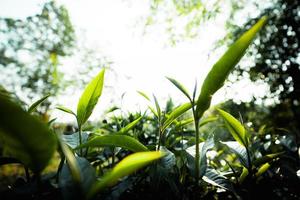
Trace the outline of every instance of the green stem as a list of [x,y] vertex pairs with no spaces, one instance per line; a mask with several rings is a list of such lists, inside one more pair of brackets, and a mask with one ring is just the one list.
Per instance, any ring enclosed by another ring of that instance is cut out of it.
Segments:
[[159,135],[158,146],[157,151],[161,150],[160,149],[161,144],[162,136],[161,126],[159,124]]
[[[82,145],[82,134],[81,136],[82,130],[81,125],[78,125],[79,131],[79,145]],[[83,156],[83,151],[81,147],[80,150],[80,156]]]
[[199,181],[199,168],[200,170],[199,162],[200,158],[199,151],[199,120],[196,114],[196,112],[194,107],[193,105],[192,110],[194,119],[195,131],[196,146],[195,153],[195,177],[197,185]]

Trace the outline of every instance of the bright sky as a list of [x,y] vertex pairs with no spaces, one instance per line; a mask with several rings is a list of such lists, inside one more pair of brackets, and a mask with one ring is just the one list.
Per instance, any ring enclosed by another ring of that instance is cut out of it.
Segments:
[[[106,75],[105,85],[113,86],[113,90],[108,88],[103,91],[103,95],[97,108],[100,112],[106,109],[112,98],[120,106],[121,102],[124,111],[138,110],[146,106],[147,102],[135,92],[138,90],[144,91],[151,96],[153,92],[160,100],[164,101],[170,95],[176,102],[181,103],[186,101],[175,87],[165,79],[165,76],[170,76],[182,82],[191,92],[196,79],[201,83],[212,65],[223,52],[222,49],[217,52],[210,52],[216,40],[222,38],[226,33],[224,29],[224,21],[225,17],[219,17],[215,23],[203,26],[202,31],[197,39],[180,43],[174,47],[166,46],[167,37],[162,31],[164,27],[158,24],[147,34],[143,35],[143,27],[137,23],[147,13],[149,8],[147,0],[91,0],[87,1],[81,0],[74,1],[68,0],[59,0],[58,2],[66,6],[69,12],[72,22],[75,26],[76,30],[85,29],[87,40],[91,46],[96,46],[110,58],[113,62],[112,68],[118,73],[118,80],[113,79],[111,74]],[[12,0],[0,0],[0,16],[13,17],[24,17],[40,11],[41,0],[28,0],[24,1]],[[222,90],[215,95],[213,99],[213,103],[224,101],[226,97],[234,97],[237,99],[245,101],[250,100],[252,95],[261,96],[266,91],[263,89],[258,89],[251,85],[248,80],[244,80],[240,83],[235,85],[230,93],[225,94],[225,90]],[[70,98],[70,96],[61,97],[61,104],[76,110],[77,101],[82,91],[79,91]],[[121,95],[126,92],[122,102],[120,100]],[[55,111],[52,115],[61,117]]]

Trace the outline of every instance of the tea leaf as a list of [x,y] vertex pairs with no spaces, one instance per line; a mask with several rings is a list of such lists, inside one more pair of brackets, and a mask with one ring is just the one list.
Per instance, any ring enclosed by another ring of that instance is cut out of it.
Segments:
[[192,107],[191,103],[186,103],[184,104],[183,104],[174,109],[168,116],[166,120],[164,121],[163,125],[162,130],[164,130],[177,118],[186,112]]
[[7,97],[0,95],[0,139],[3,149],[3,151],[7,153],[11,156],[19,160],[35,172],[37,173],[43,170],[47,165],[53,154],[56,149],[57,141],[55,135],[48,129],[47,125],[43,123],[36,118],[32,116],[16,104],[9,100]]
[[215,121],[219,118],[215,117],[209,117],[207,118],[206,118],[201,121],[200,120],[199,127],[201,127],[210,122]]
[[89,147],[103,147],[107,146],[116,147],[121,147],[129,150],[135,152],[144,151],[148,151],[148,148],[141,143],[137,140],[129,136],[123,135],[108,135],[106,136],[99,136],[95,137],[87,142],[75,148],[75,149],[79,149]]
[[142,118],[142,116],[138,118],[121,129],[117,134],[124,134],[131,130],[133,127],[134,129],[134,127]]
[[150,99],[145,93],[141,91],[137,91],[140,95],[146,99],[146,100],[151,101]]
[[261,176],[261,175],[267,171],[270,167],[271,165],[268,163],[263,164],[261,167],[260,167],[255,175],[257,177]]
[[107,187],[111,186],[117,183],[119,179],[125,176],[129,175],[138,170],[144,167],[154,161],[164,156],[165,155],[161,152],[138,152],[140,153],[135,153],[130,155],[126,157],[115,166],[112,171],[106,174],[101,180],[96,182],[92,188],[90,190],[87,196],[88,199],[92,198],[97,192],[102,190]]
[[61,106],[57,106],[56,109],[60,110],[67,113],[74,115],[76,118],[76,114],[71,110],[65,107]]
[[68,146],[68,145],[65,144],[59,136],[58,135],[59,144],[62,151],[66,159],[69,169],[69,171],[73,179],[74,183],[79,185],[81,181],[81,179],[80,170],[77,162],[75,157],[73,153]]
[[235,141],[229,141],[227,142],[221,142],[221,143],[226,145],[228,147],[230,151],[236,155],[243,166],[249,168],[249,164],[247,155],[247,151],[245,147],[246,146],[244,146],[239,143]]
[[216,170],[209,168],[208,168],[205,174],[202,179],[206,182],[212,185],[222,188],[226,190],[232,191],[234,190],[232,185],[230,181],[224,176],[223,176],[216,171]]
[[249,173],[248,169],[245,167],[243,167],[242,172],[240,176],[238,181],[241,183],[243,183],[243,182],[248,175]]
[[34,103],[28,108],[28,113],[31,113],[36,110],[37,107],[47,99],[50,95],[50,94],[47,95],[38,100]]
[[98,101],[98,100],[101,95],[103,87],[104,77],[105,70],[103,69],[87,86],[81,96],[77,106],[77,121],[79,125],[80,126],[81,126],[87,121],[91,114]]
[[278,158],[281,154],[282,156],[283,152],[279,152],[279,153],[268,154],[264,156],[254,160],[253,163],[253,165],[258,166],[266,163],[272,161],[272,160]]
[[235,140],[241,144],[242,145],[246,147],[248,146],[248,136],[246,131],[243,125],[236,119],[230,114],[220,109],[217,109],[224,120],[226,128],[227,128]]
[[192,100],[187,90],[186,89],[181,83],[174,79],[169,77],[166,77],[169,81],[173,83],[190,101]]
[[229,48],[221,58],[215,63],[210,71],[206,77],[203,83],[199,97],[198,96],[196,111],[198,119],[200,119],[205,111],[209,108],[211,101],[212,96],[216,91],[222,87],[226,79],[230,72],[235,66],[246,52],[246,50],[251,43],[255,36],[258,31],[263,27],[266,22],[267,18],[263,16],[251,29],[247,31],[233,44]]
[[161,120],[161,109],[157,99],[155,95],[153,95],[153,97],[155,102],[156,112],[159,120],[160,118]]

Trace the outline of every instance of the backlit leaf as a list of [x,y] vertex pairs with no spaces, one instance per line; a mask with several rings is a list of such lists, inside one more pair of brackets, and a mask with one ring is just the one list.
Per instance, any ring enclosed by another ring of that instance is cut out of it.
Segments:
[[77,149],[89,147],[103,147],[107,146],[116,147],[121,147],[125,149],[127,149],[134,152],[144,151],[148,151],[148,148],[141,143],[137,140],[129,136],[125,135],[108,135],[104,136],[99,136],[95,137],[87,142],[75,148]]
[[125,176],[129,175],[138,170],[144,167],[154,161],[164,156],[165,155],[161,152],[138,152],[140,153],[135,153],[128,156],[121,161],[114,167],[112,171],[106,174],[101,180],[96,182],[92,188],[90,190],[88,194],[88,199],[92,198],[97,192],[102,190],[107,187],[111,186],[117,183],[119,179]]
[[91,114],[98,101],[98,100],[101,95],[103,87],[104,77],[105,70],[103,69],[87,86],[81,96],[77,106],[77,120],[79,125],[81,126],[87,121]]
[[31,113],[36,110],[36,108],[46,100],[50,95],[50,94],[47,95],[38,100],[34,103],[28,108],[28,113]]
[[239,61],[242,57],[245,54],[246,50],[253,40],[257,32],[263,27],[266,22],[267,18],[263,16],[258,22],[247,31],[234,43],[233,43],[220,59],[215,63],[210,71],[206,77],[203,83],[199,97],[198,96],[196,111],[198,119],[200,119],[205,111],[209,108],[211,101],[212,96],[216,91],[222,87],[227,77],[231,71]]
[[240,143],[242,145],[246,147],[248,146],[248,138],[247,133],[243,125],[236,119],[230,114],[220,109],[217,109],[224,120],[226,127],[236,141]]

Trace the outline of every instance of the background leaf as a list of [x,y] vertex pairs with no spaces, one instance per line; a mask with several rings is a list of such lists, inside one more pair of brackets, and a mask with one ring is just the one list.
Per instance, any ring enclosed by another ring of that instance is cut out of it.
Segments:
[[38,100],[34,103],[28,108],[28,113],[31,113],[36,110],[36,108],[46,100],[50,95],[50,94],[47,95]]

